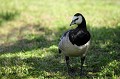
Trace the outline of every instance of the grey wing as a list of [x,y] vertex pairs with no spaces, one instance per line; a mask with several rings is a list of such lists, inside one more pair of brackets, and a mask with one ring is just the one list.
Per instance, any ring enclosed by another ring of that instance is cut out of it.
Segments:
[[63,37],[65,37],[70,30],[69,30],[65,32],[60,39],[61,41]]
[[[60,37],[60,42],[63,38],[64,37],[65,37],[70,30],[69,30],[64,33],[63,34],[61,38]],[[60,48],[61,48],[61,43],[59,43],[59,45],[58,52],[61,53],[62,52]]]

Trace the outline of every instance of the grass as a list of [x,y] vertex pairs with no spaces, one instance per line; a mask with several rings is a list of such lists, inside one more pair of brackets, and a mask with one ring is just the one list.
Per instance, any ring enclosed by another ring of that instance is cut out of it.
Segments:
[[[98,79],[116,79],[120,78],[120,38],[120,18],[120,14],[119,16],[120,11],[119,6],[120,8],[120,1],[118,0],[111,0],[107,1],[103,0],[83,0],[79,1],[75,0],[56,0],[58,1],[51,0],[43,0],[45,1],[37,0],[20,0],[22,1],[14,0],[0,0],[1,3],[0,8],[0,78],[3,79],[40,79],[44,78],[57,79],[77,79],[81,78],[85,79],[89,78]],[[80,58],[71,58],[71,65],[76,68],[76,76],[72,77],[68,76],[66,66],[63,55],[58,54],[58,49],[57,51],[60,35],[61,37],[62,33],[69,29],[73,28],[76,26],[70,27],[69,28],[69,24],[71,21],[72,16],[77,12],[78,12],[82,13],[85,17],[87,21],[88,30],[89,30],[92,36],[92,41],[91,46],[88,52],[84,70],[86,74],[83,78],[79,76],[80,62]]]

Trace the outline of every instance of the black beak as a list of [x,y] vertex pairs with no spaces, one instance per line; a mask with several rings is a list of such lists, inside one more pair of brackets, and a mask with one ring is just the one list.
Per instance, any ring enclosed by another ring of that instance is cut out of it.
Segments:
[[73,20],[70,24],[70,26],[74,24],[75,24]]

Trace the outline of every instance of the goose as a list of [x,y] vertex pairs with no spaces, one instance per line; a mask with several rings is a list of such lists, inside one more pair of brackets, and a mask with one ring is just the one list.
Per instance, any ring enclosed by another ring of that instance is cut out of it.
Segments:
[[70,24],[70,26],[75,25],[77,25],[77,27],[73,29],[69,30],[64,33],[60,39],[60,41],[58,45],[58,49],[59,53],[63,53],[63,54],[65,57],[65,59],[68,71],[68,75],[69,73],[70,75],[71,69],[69,62],[69,58],[72,57],[81,57],[80,75],[83,75],[83,65],[86,57],[87,51],[90,45],[91,36],[88,30],[87,29],[86,25],[86,21],[84,17],[81,13],[77,13],[73,16],[72,21]]

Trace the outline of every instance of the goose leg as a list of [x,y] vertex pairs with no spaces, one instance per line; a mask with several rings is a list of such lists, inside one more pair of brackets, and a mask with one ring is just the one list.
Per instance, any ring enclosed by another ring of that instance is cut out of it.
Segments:
[[69,57],[67,56],[65,56],[65,58],[68,70],[70,69],[69,61]]
[[65,56],[66,63],[68,72],[69,75],[72,76],[71,68],[69,64],[69,57],[67,56]]
[[68,73],[70,76],[74,76],[75,74],[75,73],[74,69],[71,68],[69,64],[69,57],[67,56],[65,56],[66,64],[68,69]]
[[85,59],[85,57],[82,57],[81,60],[81,70],[80,75],[83,75],[83,66]]

